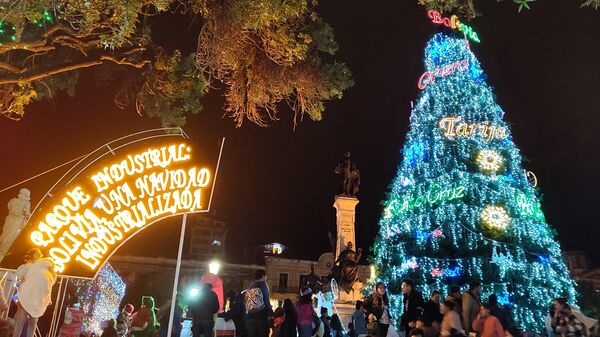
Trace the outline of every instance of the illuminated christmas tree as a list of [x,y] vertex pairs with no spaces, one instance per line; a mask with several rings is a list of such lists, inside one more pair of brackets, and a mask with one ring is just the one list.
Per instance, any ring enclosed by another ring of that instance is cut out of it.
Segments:
[[417,83],[422,90],[410,118],[410,128],[405,141],[402,161],[389,192],[380,224],[380,232],[373,248],[378,278],[387,283],[391,296],[392,309],[398,318],[402,310],[401,279],[408,278],[415,280],[418,289],[426,296],[433,290],[440,290],[445,296],[449,285],[463,286],[472,280],[482,281],[482,299],[496,293],[500,302],[509,305],[516,323],[530,331],[541,331],[552,299],[565,296],[572,304],[576,294],[554,232],[545,220],[534,184],[522,167],[522,157],[513,140],[502,109],[496,102],[478,61],[470,49],[469,41],[452,31],[434,34],[425,48],[425,72]]

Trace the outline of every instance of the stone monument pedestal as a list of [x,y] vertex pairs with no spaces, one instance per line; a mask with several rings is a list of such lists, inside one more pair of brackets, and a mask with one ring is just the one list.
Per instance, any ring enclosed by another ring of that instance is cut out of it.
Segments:
[[357,247],[355,239],[355,209],[359,201],[356,197],[336,195],[333,206],[336,210],[337,237],[335,253],[335,260],[337,260],[339,253],[345,250],[347,242],[352,242],[355,248]]

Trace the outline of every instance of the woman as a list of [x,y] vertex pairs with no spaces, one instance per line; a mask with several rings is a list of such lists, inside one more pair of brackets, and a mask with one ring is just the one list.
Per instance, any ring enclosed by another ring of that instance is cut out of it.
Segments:
[[565,298],[558,298],[554,300],[554,316],[551,323],[556,335],[562,337],[576,337],[587,336],[587,332],[584,324],[575,317],[572,312],[570,307],[567,303]]
[[431,295],[429,301],[425,302],[423,308],[422,321],[430,321],[434,322],[441,323],[443,317],[440,312],[440,291],[434,290]]
[[343,327],[340,319],[338,315],[334,313],[331,317],[331,324],[330,322],[331,330],[331,337],[343,337],[344,335]]
[[26,253],[25,258],[25,263],[17,269],[16,274],[21,284],[18,290],[18,296],[17,311],[14,317],[15,322],[14,325],[13,336],[20,336],[25,323],[27,322],[27,337],[32,337],[37,326],[38,318],[43,315],[51,301],[51,291],[56,279],[56,274],[54,270],[55,263],[49,258],[43,258],[43,255],[39,249],[33,248]]
[[462,326],[461,319],[458,313],[454,310],[456,305],[455,301],[445,300],[440,306],[440,312],[444,315],[441,326],[440,336],[446,337],[449,336],[465,335],[465,332]]
[[314,334],[313,330],[315,323],[314,316],[315,314],[312,305],[312,289],[309,287],[304,287],[301,291],[298,299],[296,305],[297,321],[298,333],[299,337],[310,337]]
[[247,337],[247,331],[245,321],[245,299],[243,294],[238,294],[235,290],[231,290],[227,293],[225,303],[226,311],[218,315],[219,317],[223,317],[226,321],[233,320],[235,325],[236,333],[236,337]]
[[151,337],[153,336],[156,323],[155,308],[155,303],[153,297],[149,296],[142,296],[142,304],[140,308],[133,318],[132,322],[131,331],[131,336],[136,337]]
[[289,335],[290,330],[288,326],[287,318],[285,316],[285,312],[283,308],[277,308],[274,313],[273,318],[273,325],[272,327],[273,331],[271,337],[294,337]]
[[283,303],[282,307],[284,311],[288,329],[289,329],[289,337],[296,337],[298,333],[297,332],[297,322],[298,320],[296,310],[290,298],[286,298]]
[[472,324],[473,330],[477,332],[480,337],[505,337],[505,332],[499,319],[491,314],[492,306],[488,303],[483,303],[480,307],[480,312],[479,314]]
[[[367,311],[367,315],[369,322],[373,322],[373,316],[376,320],[377,324],[377,336],[382,337],[386,337],[391,319],[389,312],[389,301],[386,288],[383,282],[378,282],[375,287],[375,291],[367,298],[364,305]],[[369,331],[369,333],[373,333],[373,331]]]

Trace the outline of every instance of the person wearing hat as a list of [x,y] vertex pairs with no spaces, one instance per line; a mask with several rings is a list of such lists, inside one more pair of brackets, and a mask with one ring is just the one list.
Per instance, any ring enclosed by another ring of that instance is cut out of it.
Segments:
[[312,305],[312,289],[309,287],[304,287],[301,291],[298,299],[296,304],[297,320],[298,331],[299,337],[311,337],[313,334],[314,322],[313,318],[314,312]]
[[127,337],[128,334],[131,327],[131,316],[134,311],[134,306],[131,304],[126,304],[123,308],[121,312],[117,317],[117,335],[120,337]]

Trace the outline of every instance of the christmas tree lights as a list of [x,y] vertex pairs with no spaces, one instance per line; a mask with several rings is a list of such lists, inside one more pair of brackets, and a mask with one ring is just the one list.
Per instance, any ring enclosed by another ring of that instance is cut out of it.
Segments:
[[432,36],[425,49],[425,72],[416,85],[422,89],[410,117],[410,130],[406,136],[402,161],[390,189],[380,223],[380,231],[373,248],[378,279],[388,284],[392,312],[397,318],[402,312],[401,280],[406,277],[414,278],[418,290],[427,295],[436,289],[447,295],[449,285],[465,286],[470,280],[479,280],[482,284],[483,298],[495,293],[509,307],[517,324],[530,331],[542,332],[548,306],[555,297],[567,297],[572,304],[575,299],[574,283],[570,278],[560,247],[543,215],[536,190],[522,166],[522,157],[512,138],[504,112],[495,100],[479,62],[472,52],[468,40],[462,35],[449,30]]
[[93,281],[80,279],[74,279],[73,282],[79,288],[80,298],[80,303],[84,313],[84,317],[83,321],[84,331],[94,332],[99,336],[102,332],[101,323],[107,320],[116,318],[120,311],[120,303],[125,294],[126,286],[123,280],[108,263],[99,271],[97,276]]

